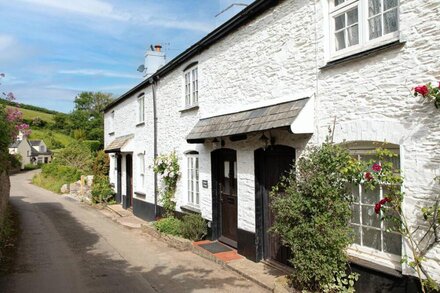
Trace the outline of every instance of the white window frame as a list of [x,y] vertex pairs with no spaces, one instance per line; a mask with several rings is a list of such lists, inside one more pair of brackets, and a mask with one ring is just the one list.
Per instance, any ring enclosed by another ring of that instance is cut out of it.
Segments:
[[[398,271],[402,270],[401,260],[402,256],[382,251],[383,249],[383,232],[385,232],[384,223],[385,222],[380,220],[381,240],[381,250],[379,250],[366,246],[361,245],[356,243],[351,244],[348,250],[348,254],[352,257],[362,259],[368,262],[376,263],[385,267],[391,268]],[[359,159],[359,156],[371,155],[375,148],[370,146],[361,146],[353,148],[348,147],[350,152],[353,156],[357,156]],[[362,206],[360,198],[359,200],[360,212],[359,216],[360,224],[352,224],[350,225],[358,226],[362,228]],[[400,156],[399,149],[393,148],[386,149],[394,152],[399,155],[399,164],[400,162]],[[383,192],[383,188],[384,187],[380,186],[380,195],[379,199],[382,199],[384,197]],[[404,253],[403,248],[403,237],[401,242],[402,248],[402,254]],[[359,197],[361,194],[361,187],[363,186],[359,185]],[[371,206],[372,211],[374,208],[374,203]]]
[[145,153],[139,153],[137,156],[138,166],[137,171],[138,169],[138,181],[136,185],[136,191],[140,191],[138,192],[143,193],[145,192],[145,180],[146,182],[145,173],[145,169],[146,171],[145,164]]
[[137,107],[138,119],[138,123],[144,123],[145,121],[145,96],[143,93],[139,95],[137,99]]
[[[380,37],[371,40],[369,39],[368,8],[368,0],[347,0],[341,4],[334,6],[335,0],[329,0],[329,16],[328,20],[329,36],[329,44],[330,60],[339,59],[348,56],[377,47],[391,43],[400,39],[400,1],[398,1],[397,8],[397,31],[385,34]],[[359,40],[358,44],[336,51],[335,24],[335,17],[357,6],[358,8],[358,18]],[[382,19],[382,33],[384,24]],[[383,13],[383,4],[380,11]]]
[[199,153],[195,151],[191,151],[186,154],[186,164],[187,186],[187,197],[186,201],[188,205],[199,209],[200,203],[200,162]]
[[194,66],[183,72],[185,73],[184,74],[184,94],[185,108],[193,107],[198,105],[199,91],[199,81],[198,77],[199,75],[199,71],[198,66]]

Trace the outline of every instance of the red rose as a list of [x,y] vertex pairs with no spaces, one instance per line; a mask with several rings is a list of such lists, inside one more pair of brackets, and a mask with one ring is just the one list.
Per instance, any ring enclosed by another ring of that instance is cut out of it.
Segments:
[[364,176],[364,177],[367,181],[371,181],[373,178],[372,174],[370,172],[366,172]]
[[373,163],[372,170],[376,172],[380,172],[382,169],[381,165],[377,163],[375,163],[374,165]]
[[376,203],[375,206],[375,208],[374,209],[376,214],[379,214],[381,208],[381,204],[380,203]]
[[421,85],[423,86],[416,86],[414,90],[415,90],[415,92],[422,95],[422,96],[426,96],[429,92],[429,90],[427,86],[425,85]]

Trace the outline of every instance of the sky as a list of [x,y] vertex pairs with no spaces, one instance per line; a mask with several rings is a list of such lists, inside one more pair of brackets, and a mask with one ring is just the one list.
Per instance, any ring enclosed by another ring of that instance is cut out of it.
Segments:
[[189,47],[243,8],[243,6],[235,6],[218,17],[214,16],[233,3],[249,4],[254,0],[118,0],[0,0],[0,72],[7,76],[1,80],[0,92],[13,92],[19,102],[68,113],[74,109],[73,99],[82,91],[98,91],[110,93],[117,97],[142,81],[142,73],[137,72],[138,65],[143,64],[145,51],[152,45],[161,43],[164,48],[168,61]]

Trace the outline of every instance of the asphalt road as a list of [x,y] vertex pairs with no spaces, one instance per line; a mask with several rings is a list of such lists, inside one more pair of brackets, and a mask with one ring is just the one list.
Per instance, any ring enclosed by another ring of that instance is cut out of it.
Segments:
[[265,292],[262,288],[223,268],[190,252],[182,252],[169,247],[165,244],[136,230],[130,230],[115,223],[94,208],[29,184],[34,172],[17,174],[11,177],[12,188],[11,193],[11,202],[20,215],[22,233],[19,243],[16,265],[12,273],[0,280],[0,292],[122,292],[126,293],[137,292]]

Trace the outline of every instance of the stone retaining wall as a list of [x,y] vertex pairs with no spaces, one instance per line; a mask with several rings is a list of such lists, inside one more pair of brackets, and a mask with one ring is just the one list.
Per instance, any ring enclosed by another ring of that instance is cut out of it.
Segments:
[[10,190],[10,182],[9,177],[6,171],[2,171],[0,174],[0,229],[1,227],[7,206],[9,198]]

